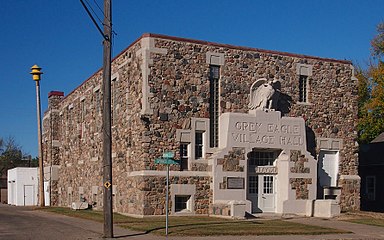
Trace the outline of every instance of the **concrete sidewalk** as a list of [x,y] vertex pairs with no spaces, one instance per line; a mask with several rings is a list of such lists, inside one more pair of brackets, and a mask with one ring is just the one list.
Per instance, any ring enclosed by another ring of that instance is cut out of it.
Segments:
[[[259,239],[268,240],[338,240],[342,239],[355,240],[373,240],[384,239],[384,227],[378,227],[352,223],[330,219],[330,220],[315,218],[306,218],[294,218],[286,220],[287,221],[311,225],[326,227],[348,231],[353,233],[343,234],[308,235],[289,235],[267,236],[220,236],[198,237],[164,237],[147,233],[131,231],[114,225],[114,239],[143,239],[148,240],[167,239],[198,240],[196,239],[215,240],[228,240],[232,239],[245,240],[261,240]],[[40,217],[53,217],[55,214],[55,220],[68,224],[80,227],[86,231],[98,234],[101,238],[103,231],[103,224],[97,222],[81,219],[40,211],[29,211],[30,214],[38,215]]]

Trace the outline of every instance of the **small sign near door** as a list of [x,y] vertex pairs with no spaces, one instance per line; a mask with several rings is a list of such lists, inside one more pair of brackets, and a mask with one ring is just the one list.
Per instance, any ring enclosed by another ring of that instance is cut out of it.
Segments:
[[244,189],[244,178],[236,177],[228,177],[227,180],[227,189]]

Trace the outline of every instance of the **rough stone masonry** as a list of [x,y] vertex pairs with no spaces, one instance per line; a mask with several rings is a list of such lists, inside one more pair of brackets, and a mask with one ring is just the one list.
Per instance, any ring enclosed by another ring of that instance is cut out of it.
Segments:
[[[244,171],[248,154],[236,148],[219,157],[220,146],[209,146],[210,133],[215,133],[210,124],[214,116],[229,112],[234,113],[248,113],[250,87],[258,78],[279,79],[281,85],[278,111],[284,116],[305,119],[307,149],[317,161],[322,150],[337,152],[337,187],[341,189],[340,206],[343,211],[359,209],[359,197],[360,181],[357,170],[358,162],[356,137],[357,111],[357,82],[351,62],[251,48],[145,33],[112,60],[112,109],[113,207],[116,212],[139,216],[165,214],[165,166],[155,164],[154,160],[167,151],[175,151],[177,160],[183,157],[188,163],[185,169],[175,165],[171,165],[171,176],[170,211],[175,215],[181,208],[192,214],[208,214],[231,215],[228,204],[215,202],[213,184],[216,180],[211,170],[219,166],[213,165],[217,158],[220,166],[233,176]],[[43,134],[45,166],[57,166],[59,179],[51,181],[51,204],[57,206],[69,206],[76,201],[85,201],[97,209],[102,209],[102,73],[100,69],[65,97],[62,92],[52,91],[49,95],[49,105],[43,120]],[[298,177],[286,183],[300,200],[308,197],[307,186],[312,181]],[[293,172],[308,171],[305,165],[307,160],[294,151],[287,155],[295,157],[290,162]],[[211,65],[219,68],[217,89],[211,87]],[[283,127],[271,126],[270,131],[297,131]],[[258,128],[255,124],[249,123],[237,127]],[[186,156],[180,156],[182,144],[186,146]],[[221,185],[225,190],[227,179],[220,179]],[[249,187],[248,179],[245,178],[244,189]],[[200,158],[197,153],[199,146],[203,150]],[[200,132],[203,140],[198,142]]]

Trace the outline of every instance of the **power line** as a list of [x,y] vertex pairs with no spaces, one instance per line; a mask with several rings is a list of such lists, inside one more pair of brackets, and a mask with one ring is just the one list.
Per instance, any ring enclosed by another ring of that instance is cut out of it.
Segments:
[[90,11],[89,10],[87,6],[85,4],[83,0],[80,0],[81,3],[84,8],[94,24],[98,30],[105,40],[109,41],[110,40],[107,35],[105,35],[103,31],[100,27]]
[[[92,12],[96,17],[99,21],[101,25],[102,24],[103,26],[103,20],[101,20],[97,13],[96,13],[91,5],[88,1],[89,0],[85,0],[88,6],[91,10]],[[102,11],[103,16],[105,17],[104,13]]]
[[96,1],[97,0],[93,0],[96,5],[100,11],[103,15],[105,18],[105,16],[104,12]]

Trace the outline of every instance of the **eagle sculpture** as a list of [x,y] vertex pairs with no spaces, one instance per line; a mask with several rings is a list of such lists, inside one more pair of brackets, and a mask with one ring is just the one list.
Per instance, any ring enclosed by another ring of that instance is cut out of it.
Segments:
[[275,86],[279,85],[280,82],[277,80],[269,81],[265,78],[261,78],[254,82],[251,87],[250,92],[250,98],[249,109],[254,110],[268,110],[273,109],[274,105],[273,101],[275,100],[275,95],[278,90]]

